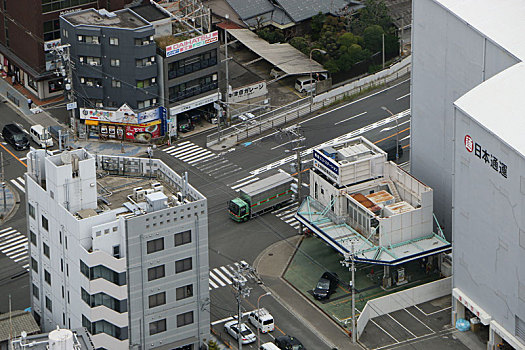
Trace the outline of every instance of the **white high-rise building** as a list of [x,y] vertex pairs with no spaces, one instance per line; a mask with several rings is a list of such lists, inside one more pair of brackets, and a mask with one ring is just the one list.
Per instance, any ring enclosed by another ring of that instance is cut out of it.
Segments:
[[523,135],[525,128],[523,101],[525,94],[525,47],[522,36],[525,29],[525,2],[521,0],[418,0],[413,2],[413,18],[412,133],[412,172],[435,189],[435,208],[439,210],[440,221],[453,239],[453,300],[452,315],[454,321],[460,318],[479,319],[481,331],[488,332],[489,338],[487,349],[494,349],[501,343],[506,343],[516,349],[525,349],[525,145]]
[[162,348],[191,350],[196,349],[209,338],[209,312],[205,306],[209,299],[208,271],[207,200],[202,195],[160,160],[111,156],[94,156],[81,149],[50,156],[43,150],[31,150],[28,155],[28,171],[26,175],[27,201],[27,220],[30,237],[32,304],[34,314],[44,331],[51,331],[58,326],[66,328],[86,327],[91,334],[96,348],[117,349],[139,348],[144,349]]

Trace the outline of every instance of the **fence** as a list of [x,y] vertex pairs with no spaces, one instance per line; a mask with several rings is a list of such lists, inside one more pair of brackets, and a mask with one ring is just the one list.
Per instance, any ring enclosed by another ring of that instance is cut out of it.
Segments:
[[439,280],[405,290],[368,301],[359,316],[356,327],[358,340],[363,332],[365,327],[370,319],[409,307],[451,294],[452,286],[452,280],[450,276]]
[[258,116],[256,121],[246,122],[232,126],[221,131],[207,136],[207,147],[211,146],[226,140],[230,143],[237,143],[244,139],[258,135],[265,131],[285,124],[290,121],[317,110],[346,97],[358,94],[367,89],[393,81],[410,72],[410,67],[411,57],[409,56],[399,62],[384,70],[357,80],[316,96],[313,99],[313,104],[310,104],[309,98],[304,98]]

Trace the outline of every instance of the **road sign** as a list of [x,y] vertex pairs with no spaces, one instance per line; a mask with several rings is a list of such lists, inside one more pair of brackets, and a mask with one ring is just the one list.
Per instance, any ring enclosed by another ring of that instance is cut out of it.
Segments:
[[68,103],[67,106],[67,110],[72,110],[77,108],[77,102],[71,102],[73,103]]

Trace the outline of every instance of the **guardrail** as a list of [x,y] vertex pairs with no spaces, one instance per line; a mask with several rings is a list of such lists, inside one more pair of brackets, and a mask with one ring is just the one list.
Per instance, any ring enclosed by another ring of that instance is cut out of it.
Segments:
[[411,57],[409,56],[398,62],[387,69],[359,79],[324,93],[318,95],[313,98],[313,103],[311,105],[308,97],[304,98],[261,115],[257,117],[256,121],[245,122],[241,124],[237,124],[222,130],[219,132],[208,135],[206,143],[207,147],[226,141],[229,143],[237,143],[244,139],[258,135],[267,130],[278,127],[285,124],[290,121],[317,110],[346,97],[358,94],[367,89],[396,80],[401,76],[410,72]]

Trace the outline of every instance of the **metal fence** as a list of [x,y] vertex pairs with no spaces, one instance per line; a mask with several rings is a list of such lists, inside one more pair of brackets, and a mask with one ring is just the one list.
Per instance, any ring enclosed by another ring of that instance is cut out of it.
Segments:
[[411,59],[410,56],[384,70],[365,77],[318,95],[313,98],[313,104],[310,104],[309,98],[304,98],[273,110],[258,116],[256,120],[252,120],[237,124],[207,136],[207,147],[226,141],[231,144],[239,142],[250,137],[259,135],[268,130],[284,125],[290,121],[318,110],[347,97],[360,94],[368,89],[371,89],[380,85],[389,83],[410,72],[410,65]]

